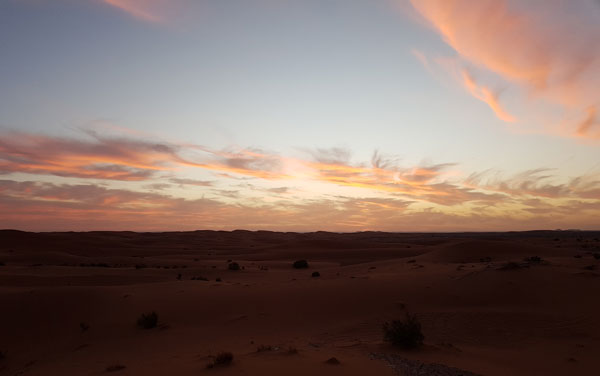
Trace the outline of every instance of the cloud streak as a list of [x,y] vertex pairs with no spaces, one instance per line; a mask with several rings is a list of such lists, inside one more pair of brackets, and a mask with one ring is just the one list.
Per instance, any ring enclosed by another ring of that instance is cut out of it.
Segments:
[[161,14],[161,6],[163,7],[168,4],[169,1],[161,0],[101,0],[105,3],[129,14],[134,17],[145,21],[158,23],[163,21],[163,14]]
[[494,112],[499,119],[506,122],[515,122],[516,118],[507,112],[500,104],[498,98],[498,93],[493,91],[487,87],[478,85],[472,75],[464,69],[462,73],[463,82],[468,91],[476,98],[487,104]]
[[[525,98],[540,99],[546,103],[558,106],[571,117],[586,113],[587,119],[580,124],[569,124],[567,134],[578,137],[597,138],[599,133],[590,132],[591,124],[597,124],[589,118],[590,110],[598,106],[600,99],[600,26],[597,19],[598,9],[597,2],[585,0],[576,2],[552,1],[537,3],[527,3],[510,0],[484,0],[475,2],[466,0],[411,0],[412,5],[429,24],[458,54],[462,61],[500,78],[516,87],[525,93]],[[477,84],[470,76],[464,74],[463,83],[474,96],[490,105],[498,117],[506,121],[512,121],[514,117],[501,108],[495,92]]]

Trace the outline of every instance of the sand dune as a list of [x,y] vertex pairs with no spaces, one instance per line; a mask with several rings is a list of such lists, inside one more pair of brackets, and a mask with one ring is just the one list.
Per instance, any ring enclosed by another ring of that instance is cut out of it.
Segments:
[[[458,374],[456,369],[484,375],[592,375],[597,373],[596,357],[600,350],[600,261],[594,255],[600,251],[600,234],[588,232],[541,232],[489,234],[283,233],[238,231],[230,232],[147,233],[115,232],[67,233],[31,233],[4,230],[0,235],[0,345],[0,375],[99,375],[109,372],[121,375],[276,374],[378,375],[409,374],[419,367],[433,374]],[[422,348],[410,351],[397,349],[383,341],[381,326],[385,321],[402,318],[407,310],[418,316],[426,339]],[[158,327],[146,330],[135,326],[140,314],[153,311],[158,313]],[[205,368],[221,350],[234,353],[232,365],[209,369]],[[295,259],[308,259],[309,269],[292,269]],[[227,269],[230,259],[242,267],[237,272]],[[340,364],[325,363],[334,356]],[[316,270],[321,277],[311,277]]]

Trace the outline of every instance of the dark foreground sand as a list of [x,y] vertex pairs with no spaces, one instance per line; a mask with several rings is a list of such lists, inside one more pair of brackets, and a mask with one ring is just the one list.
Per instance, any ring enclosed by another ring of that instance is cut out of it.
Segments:
[[[563,231],[492,234],[406,234],[364,233],[348,234],[318,233],[304,234],[236,231],[230,232],[146,233],[114,232],[68,233],[28,233],[2,230],[0,238],[0,375],[309,375],[317,374],[338,375],[600,375],[600,233]],[[426,342],[419,351],[402,351],[382,342],[382,322],[403,317],[406,310],[419,316]],[[144,330],[135,325],[140,313],[155,311],[159,314],[158,328]],[[233,365],[208,369],[206,365],[221,350],[234,353]],[[305,258],[311,266],[307,269],[293,269],[292,261]],[[239,263],[243,270],[228,270],[228,259]],[[341,364],[325,363],[334,356]],[[543,260],[525,260],[536,255]],[[310,277],[317,270],[321,277]]]

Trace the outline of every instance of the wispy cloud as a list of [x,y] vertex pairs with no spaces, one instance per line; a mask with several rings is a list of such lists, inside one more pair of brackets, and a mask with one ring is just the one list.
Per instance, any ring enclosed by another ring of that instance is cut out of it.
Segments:
[[468,91],[476,98],[487,104],[494,112],[498,118],[506,122],[515,122],[516,118],[507,112],[500,104],[498,99],[499,93],[493,91],[488,87],[478,84],[473,77],[467,70],[463,70],[462,75],[464,84]]
[[92,139],[87,140],[60,138],[21,132],[1,132],[0,137],[0,171],[5,173],[16,172],[87,178],[132,181],[149,179],[158,172],[170,170],[176,165],[184,165],[188,162],[180,157],[176,146],[163,143],[156,143],[120,138],[105,138],[91,133]]
[[[391,229],[386,221],[413,226],[406,218],[423,220],[422,229],[444,228],[443,220],[455,220],[459,216],[480,230],[474,218],[479,218],[484,223],[499,223],[491,218],[504,218],[505,226],[511,221],[523,221],[537,214],[539,221],[558,216],[570,221],[577,219],[570,205],[584,211],[585,217],[597,214],[600,197],[600,173],[591,173],[565,180],[555,175],[554,170],[542,168],[507,176],[493,169],[465,176],[455,171],[456,163],[425,163],[407,166],[397,157],[374,152],[369,162],[355,162],[351,151],[343,148],[319,149],[303,149],[304,158],[285,156],[263,150],[231,147],[223,150],[213,150],[197,145],[132,139],[114,136],[109,138],[90,131],[86,140],[61,138],[16,132],[0,136],[0,170],[6,178],[0,182],[0,211],[10,214],[0,224],[11,228],[10,223],[26,225],[27,221],[49,220],[54,216],[63,216],[63,223],[75,223],[88,217],[105,218],[94,225],[111,224],[109,218],[118,218],[120,228],[141,229],[157,229],[174,228],[177,218],[199,227],[216,228],[274,228],[315,229],[327,222],[329,229]],[[193,179],[181,173],[180,168],[195,172],[192,176],[214,175],[210,180]],[[73,178],[81,183],[73,184],[73,179],[62,180],[55,176]],[[34,177],[37,181],[22,181],[25,176]],[[240,184],[239,177],[253,180]],[[97,179],[103,179],[102,186],[96,183]],[[191,185],[195,189],[181,189]],[[318,186],[318,193],[311,190]]]
[[126,12],[132,16],[145,21],[152,22],[162,22],[164,15],[161,11],[161,8],[169,4],[169,0],[101,0],[105,3]]
[[0,210],[4,213],[0,220],[0,228],[16,228],[34,230],[127,230],[153,231],[209,229],[233,229],[237,228],[306,231],[320,229],[340,231],[378,230],[399,231],[487,230],[491,228],[497,230],[555,228],[568,224],[572,227],[593,228],[600,211],[600,202],[596,200],[581,200],[573,199],[557,203],[537,198],[526,198],[516,204],[512,202],[509,210],[493,209],[483,206],[467,211],[452,211],[433,208],[415,209],[412,201],[390,197],[358,197],[328,196],[296,201],[288,200],[257,204],[241,203],[229,204],[219,200],[202,198],[196,199],[186,199],[155,192],[144,192],[102,187],[91,184],[57,184],[26,181],[0,180]]
[[[599,105],[600,69],[600,24],[597,20],[598,4],[591,0],[573,2],[553,1],[541,3],[526,3],[510,0],[484,0],[475,2],[466,0],[411,0],[414,7],[458,54],[463,61],[497,76],[525,92],[525,98],[537,98],[560,107],[572,115],[585,113],[589,115],[589,109]],[[476,83],[470,76],[464,75],[464,83],[477,98],[487,103],[502,120],[511,121],[514,117],[501,108],[498,102],[497,93]],[[594,138],[598,135],[589,129],[595,122],[586,120],[582,124],[569,124],[568,135]],[[540,12],[538,5],[544,8]]]

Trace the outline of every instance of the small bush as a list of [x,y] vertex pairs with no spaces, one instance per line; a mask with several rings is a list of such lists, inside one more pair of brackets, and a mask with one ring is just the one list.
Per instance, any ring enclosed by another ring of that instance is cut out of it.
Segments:
[[234,356],[231,352],[221,352],[215,357],[211,363],[207,364],[207,368],[212,368],[220,366],[228,366],[232,364]]
[[106,372],[114,372],[122,370],[126,368],[126,366],[118,364],[116,364],[114,365],[109,366],[106,368]]
[[6,359],[5,358],[6,356],[4,352],[2,351],[0,351],[0,360]]
[[257,352],[264,352],[271,351],[273,350],[272,346],[268,345],[259,345],[257,348]]
[[90,325],[85,322],[80,322],[80,329],[82,333],[86,332],[88,329],[89,331]]
[[522,267],[521,265],[515,262],[508,262],[498,268],[498,270],[514,270],[521,269]]
[[392,345],[408,349],[412,349],[420,347],[422,344],[425,336],[422,334],[421,325],[416,316],[414,315],[407,314],[405,320],[396,320],[384,323],[383,327],[384,335],[384,340],[391,343]]
[[157,313],[153,311],[153,312],[147,314],[143,314],[139,317],[137,321],[137,325],[141,328],[146,329],[151,329],[156,327],[158,323],[158,317]]
[[309,266],[307,261],[305,260],[298,260],[293,263],[293,268],[299,269],[308,268]]
[[594,253],[593,256],[595,259],[600,260],[600,253]]
[[335,365],[340,365],[341,363],[337,358],[333,357],[332,357],[325,361],[326,364]]
[[240,270],[240,265],[236,262],[230,262],[228,265],[228,269],[231,270],[237,271]]
[[524,260],[530,263],[541,263],[543,261],[541,257],[537,256],[532,256],[527,258]]
[[209,281],[209,279],[205,277],[201,276],[193,276],[195,277],[191,277],[191,280],[205,281]]
[[320,277],[320,273],[318,271],[314,271],[316,272],[313,272],[311,276],[314,277]]

